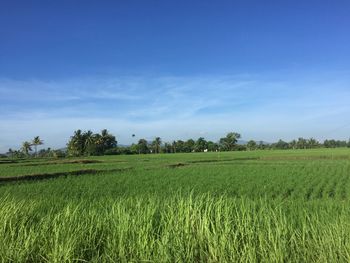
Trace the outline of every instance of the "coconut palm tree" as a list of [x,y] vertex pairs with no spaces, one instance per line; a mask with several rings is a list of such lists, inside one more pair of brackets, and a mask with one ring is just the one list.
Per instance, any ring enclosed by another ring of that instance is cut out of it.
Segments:
[[23,141],[22,147],[21,149],[23,153],[24,153],[28,156],[30,151],[32,151],[31,144],[30,142],[26,141],[24,143]]
[[312,138],[311,137],[308,141],[307,139],[307,144],[309,148],[317,148],[319,144],[319,143],[316,139]]
[[117,146],[117,144],[116,137],[109,133],[107,129],[103,129],[101,132],[102,148],[102,153],[107,150]]
[[85,154],[90,155],[92,155],[94,152],[96,147],[96,143],[94,142],[98,141],[99,138],[96,138],[93,133],[92,131],[88,130],[88,131],[83,133],[84,141],[83,149],[81,155]]
[[234,150],[238,141],[241,137],[242,136],[238,133],[234,132],[229,132],[226,136],[226,137],[220,139],[220,143],[225,150],[230,151]]
[[41,140],[39,136],[37,136],[32,140],[32,144],[30,145],[33,145],[35,150],[35,155],[37,158],[37,146],[39,145],[43,145],[43,141]]
[[84,144],[85,144],[82,132],[79,128],[79,130],[74,131],[74,135],[70,137],[70,141],[67,144],[67,148],[69,155],[75,156],[79,156],[82,155],[84,148]]
[[161,145],[162,142],[160,137],[156,137],[154,141],[153,140],[152,145],[154,148],[154,152],[156,153],[160,153]]

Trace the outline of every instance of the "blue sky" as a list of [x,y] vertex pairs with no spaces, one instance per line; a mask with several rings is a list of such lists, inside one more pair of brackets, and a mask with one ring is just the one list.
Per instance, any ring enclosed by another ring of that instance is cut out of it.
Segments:
[[166,140],[204,137],[215,141],[229,131],[240,132],[246,140],[250,139],[274,141],[280,138],[288,140],[302,136],[306,137],[348,139],[350,135],[350,2],[344,1],[102,1],[0,1],[0,152],[12,148],[20,147],[21,142],[39,134],[45,141],[46,146],[63,147],[74,130],[79,128],[97,131],[106,128],[116,135],[120,143],[127,144],[132,142],[131,134],[148,139],[159,136]]

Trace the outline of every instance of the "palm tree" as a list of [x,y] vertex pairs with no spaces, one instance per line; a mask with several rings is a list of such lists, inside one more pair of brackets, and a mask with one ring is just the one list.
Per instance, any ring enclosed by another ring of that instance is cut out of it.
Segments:
[[21,149],[23,153],[24,153],[28,156],[30,151],[32,151],[31,145],[32,144],[27,141],[25,141],[24,143],[23,141],[22,147]]
[[305,139],[301,137],[299,139],[298,137],[297,146],[299,149],[306,149],[307,143],[306,139]]
[[43,141],[38,137],[40,136],[36,136],[32,141],[32,145],[34,145],[35,151],[35,155],[37,158],[37,147],[38,145],[42,145],[43,143]]
[[103,152],[108,149],[110,149],[117,146],[117,142],[115,136],[109,133],[107,129],[103,129],[101,132],[101,136],[103,149]]
[[148,143],[147,140],[143,139],[140,139],[138,142],[137,146],[139,154],[142,154],[140,153],[144,154],[149,153]]
[[84,140],[83,144],[84,143],[81,155],[85,154],[89,155],[93,154],[95,146],[97,145],[94,143],[100,139],[95,137],[92,131],[88,130],[88,131],[83,133]]
[[297,141],[295,140],[293,140],[289,143],[291,148],[294,149],[297,147]]
[[70,137],[70,141],[67,144],[67,150],[69,154],[69,155],[76,156],[81,156],[84,148],[84,140],[81,129],[74,131],[74,135]]
[[172,153],[176,153],[177,151],[177,144],[175,140],[172,142]]
[[241,137],[242,136],[238,133],[234,132],[231,132],[227,134],[226,137],[220,139],[220,143],[223,147],[226,150],[230,151],[234,150],[238,141]]
[[307,143],[310,149],[311,148],[316,148],[319,144],[319,143],[316,139],[312,138],[310,138],[307,142]]
[[153,140],[152,145],[154,149],[154,153],[160,153],[161,142],[161,138],[160,137],[156,137],[154,141]]

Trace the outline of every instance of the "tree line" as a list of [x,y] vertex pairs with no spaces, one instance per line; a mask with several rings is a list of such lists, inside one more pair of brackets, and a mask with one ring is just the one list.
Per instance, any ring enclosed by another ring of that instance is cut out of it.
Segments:
[[[293,140],[289,142],[286,142],[280,139],[278,142],[270,144],[266,147],[269,149],[305,149],[324,148],[333,148],[346,147],[350,147],[350,139],[349,141],[341,140],[326,140],[322,143],[317,140],[313,138],[307,139],[301,137],[296,140]],[[250,144],[250,142],[248,142],[247,147],[249,149],[251,145],[252,147],[254,150],[254,143]]]
[[219,140],[219,142],[208,141],[201,137],[196,140],[192,139],[184,140],[178,140],[170,142],[163,142],[160,137],[156,137],[153,141],[148,141],[145,139],[139,139],[137,143],[135,143],[130,146],[119,147],[117,152],[113,151],[107,151],[106,154],[137,154],[160,153],[188,153],[193,152],[216,151],[224,151],[243,150],[242,145],[237,145],[238,139],[242,136],[239,134],[234,132],[230,132],[224,137]]
[[22,146],[20,150],[14,150],[11,148],[9,149],[8,154],[11,156],[22,157],[29,156],[31,151],[33,150],[32,146],[33,148],[34,146],[34,156],[37,157],[38,155],[37,148],[38,146],[43,144],[44,143],[43,140],[41,140],[39,136],[35,136],[32,141],[26,141],[22,143]]
[[116,137],[108,132],[107,129],[103,129],[100,133],[94,133],[90,131],[83,132],[80,130],[75,131],[73,135],[67,144],[67,151],[68,155],[74,156],[91,155],[105,155],[106,151],[114,148],[117,148],[117,144]]
[[[308,139],[302,138],[288,142],[280,140],[275,143],[268,143],[261,141],[258,142],[253,140],[239,144],[238,141],[241,137],[240,133],[230,132],[216,142],[211,141],[201,137],[197,139],[179,140],[175,140],[171,142],[163,142],[161,138],[157,137],[150,141],[142,138],[129,146],[119,146],[115,136],[106,129],[104,129],[99,133],[94,133],[88,129],[88,131],[76,130],[69,140],[66,149],[57,150],[53,150],[49,148],[37,150],[38,146],[45,144],[37,135],[33,140],[23,142],[20,150],[15,150],[9,149],[7,156],[20,158],[32,156],[35,157],[54,157],[77,156],[115,155],[120,154],[180,153],[201,152],[232,151],[272,150],[277,149],[283,150],[292,149],[332,148],[343,147],[350,147],[350,141],[336,140],[326,140],[322,143],[313,138]],[[136,137],[133,133],[132,137]]]

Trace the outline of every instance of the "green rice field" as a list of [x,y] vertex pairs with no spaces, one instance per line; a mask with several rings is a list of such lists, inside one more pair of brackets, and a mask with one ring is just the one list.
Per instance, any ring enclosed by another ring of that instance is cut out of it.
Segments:
[[0,159],[0,262],[350,262],[350,148],[302,150],[234,152],[108,156],[65,159]]

